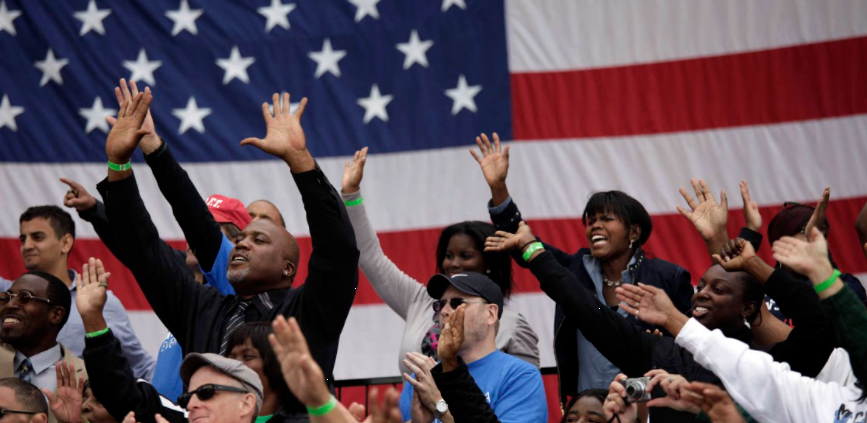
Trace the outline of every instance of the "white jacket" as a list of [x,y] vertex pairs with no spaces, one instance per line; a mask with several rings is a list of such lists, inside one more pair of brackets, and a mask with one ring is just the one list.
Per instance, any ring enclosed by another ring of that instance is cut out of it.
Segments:
[[775,362],[769,354],[751,349],[745,343],[724,336],[720,330],[711,331],[694,319],[690,319],[676,338],[676,343],[691,352],[698,363],[718,376],[735,402],[742,406],[752,417],[761,422],[802,423],[833,423],[842,422],[853,423],[865,421],[867,417],[867,402],[857,402],[862,392],[853,386],[844,386],[836,382],[823,382],[792,372],[787,364]]

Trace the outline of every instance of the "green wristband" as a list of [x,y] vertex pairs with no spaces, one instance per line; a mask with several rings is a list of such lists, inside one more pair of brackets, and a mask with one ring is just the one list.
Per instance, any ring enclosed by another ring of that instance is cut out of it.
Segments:
[[122,164],[116,164],[112,162],[109,159],[108,163],[108,167],[112,170],[117,171],[125,171],[131,169],[131,161],[126,162],[128,163]]
[[306,407],[309,415],[314,416],[321,416],[326,414],[333,410],[336,406],[337,402],[336,398],[332,395],[328,403],[324,405],[317,407]]
[[361,197],[357,198],[359,199],[344,201],[345,206],[347,207],[351,207],[359,205],[363,203],[363,198]]
[[835,283],[841,274],[841,273],[838,269],[834,269],[834,270],[831,276],[820,284],[815,286],[814,289],[816,293],[820,293],[827,289]]
[[530,246],[526,249],[522,255],[522,256],[525,261],[529,261],[530,257],[534,254],[533,253],[539,250],[544,250],[544,247],[542,243],[537,241],[530,244]]
[[110,329],[107,327],[103,329],[98,331],[86,333],[86,338],[93,338],[98,337],[109,332]]

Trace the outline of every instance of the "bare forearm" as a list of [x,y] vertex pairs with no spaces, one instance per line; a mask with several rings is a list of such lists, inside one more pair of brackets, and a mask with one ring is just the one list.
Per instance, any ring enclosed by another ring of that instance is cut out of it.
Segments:
[[85,333],[90,333],[100,331],[107,328],[107,324],[102,313],[83,313],[81,317],[85,331]]
[[289,165],[291,172],[294,174],[306,172],[315,169],[316,165],[315,161],[309,151],[305,148],[304,150],[291,152],[283,160]]
[[756,255],[747,262],[744,270],[748,273],[760,283],[763,284],[767,281],[774,272],[774,268],[764,262],[765,261]]
[[492,205],[495,207],[500,205],[507,200],[510,196],[506,183],[504,182],[499,183],[490,185],[491,194],[492,196]]

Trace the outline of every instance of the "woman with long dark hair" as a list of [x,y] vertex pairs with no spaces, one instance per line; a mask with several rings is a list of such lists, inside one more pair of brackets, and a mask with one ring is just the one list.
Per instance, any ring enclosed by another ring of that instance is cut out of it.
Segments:
[[[342,194],[350,220],[354,229],[357,243],[360,253],[359,265],[379,297],[406,322],[399,355],[399,365],[402,373],[412,373],[403,363],[408,352],[419,352],[433,358],[437,357],[437,343],[440,332],[438,303],[432,300],[422,283],[403,272],[385,255],[368,217],[360,189],[367,152],[365,147],[346,163],[343,177]],[[436,249],[436,273],[451,275],[464,272],[475,272],[485,274],[497,284],[507,299],[512,290],[512,275],[511,260],[508,254],[483,251],[485,239],[495,233],[492,224],[478,221],[467,221],[448,226],[441,232]],[[506,305],[503,311],[496,339],[498,349],[539,367],[538,338],[524,317]]]

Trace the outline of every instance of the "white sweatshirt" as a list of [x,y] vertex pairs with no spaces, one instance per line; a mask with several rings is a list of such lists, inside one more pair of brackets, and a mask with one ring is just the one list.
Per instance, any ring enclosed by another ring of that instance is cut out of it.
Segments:
[[711,331],[691,317],[676,339],[676,343],[691,352],[698,363],[718,376],[733,399],[759,422],[801,423],[859,423],[867,420],[867,402],[857,402],[862,392],[853,386],[844,386],[836,382],[823,382],[792,372],[787,364],[775,362],[770,354],[750,349],[744,342],[725,337],[720,330]]

